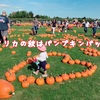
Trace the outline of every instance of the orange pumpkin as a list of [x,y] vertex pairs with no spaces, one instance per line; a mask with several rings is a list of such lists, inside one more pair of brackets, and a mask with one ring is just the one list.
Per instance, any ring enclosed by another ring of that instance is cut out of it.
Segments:
[[13,65],[13,70],[16,72],[20,70],[20,69],[16,64],[14,67]]
[[56,82],[61,83],[63,80],[61,76],[56,76],[55,79]]
[[86,61],[81,61],[81,65],[85,66],[86,65]]
[[84,51],[84,48],[81,47],[80,50],[83,51]]
[[97,51],[97,55],[100,56],[100,51]]
[[29,86],[29,85],[28,81],[23,81],[22,84],[23,89],[24,88],[28,88]]
[[44,83],[45,83],[43,78],[41,77],[36,79],[36,84],[40,86],[44,85]]
[[63,74],[61,75],[63,80],[66,81],[69,79],[69,75],[65,73],[66,74]]
[[75,64],[80,64],[80,60],[79,59],[75,59]]
[[4,49],[0,48],[0,52],[1,51]]
[[59,56],[63,55],[59,52],[56,54]]
[[20,75],[18,78],[19,81],[22,82],[28,78],[24,75]]
[[11,54],[14,54],[12,55],[16,54],[16,51],[11,51]]
[[75,74],[74,73],[70,73],[69,76],[70,79],[74,79],[75,78]]
[[66,63],[70,60],[68,59],[69,60],[66,59],[62,59],[63,64],[64,63]]
[[31,76],[27,77],[27,80],[29,84],[33,84],[35,81],[35,77]]
[[7,81],[2,79],[0,79],[0,99],[4,99],[12,97],[14,94],[15,89],[13,85]]
[[88,67],[92,66],[92,63],[90,62],[86,62],[86,66]]
[[91,69],[96,70],[97,68],[97,64],[96,66],[95,64],[91,66]]
[[52,54],[54,56],[58,55],[56,54],[58,53],[53,51]]
[[48,52],[48,56],[52,56],[52,52]]
[[26,62],[26,61],[23,60],[21,63],[24,67],[27,63]]
[[11,74],[8,70],[5,74],[6,77],[10,76]]
[[14,75],[9,75],[11,76],[7,76],[7,81],[12,82],[16,80],[16,76]]
[[68,63],[72,65],[76,63],[75,62],[74,60],[69,60]]
[[82,77],[87,77],[88,75],[89,74],[85,71],[84,71],[82,72],[81,73]]
[[52,85],[55,83],[54,77],[52,76],[50,76],[46,78],[46,82],[47,84]]
[[47,70],[50,69],[50,64],[48,63],[47,62],[46,66],[45,66]]
[[97,53],[93,53],[93,54],[91,55],[95,57],[99,55]]
[[31,53],[27,53],[26,56],[29,56],[27,57],[31,56]]
[[89,77],[90,76],[93,74],[91,71],[87,69],[86,71]]
[[17,65],[20,69],[24,67],[25,66],[21,63],[20,63]]
[[33,60],[32,58],[29,58],[26,60],[27,64],[32,64]]
[[12,45],[8,47],[11,49],[14,47]]
[[81,73],[80,72],[76,72],[75,75],[76,78],[81,78]]

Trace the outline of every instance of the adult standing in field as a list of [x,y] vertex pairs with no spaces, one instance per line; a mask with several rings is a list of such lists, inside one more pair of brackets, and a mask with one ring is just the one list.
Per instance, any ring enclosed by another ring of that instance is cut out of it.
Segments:
[[83,24],[85,35],[88,31],[88,28],[90,24],[88,21],[86,23],[85,20],[83,20]]
[[[5,44],[8,34],[9,29],[10,31],[10,27],[9,18],[8,20],[7,15],[5,11],[3,11],[1,16],[0,14],[0,30],[3,41]],[[1,39],[0,42],[2,41]]]
[[94,36],[92,37],[96,37],[96,33],[98,24],[98,20],[95,20],[93,23],[92,29],[93,31],[92,35]]
[[55,19],[52,21],[52,31],[54,35],[55,33],[56,25],[57,23]]
[[38,27],[39,23],[37,19],[35,17],[33,21],[32,34],[34,35],[38,34]]
[[69,23],[67,19],[65,19],[65,32],[67,32],[67,31],[68,27],[67,29]]

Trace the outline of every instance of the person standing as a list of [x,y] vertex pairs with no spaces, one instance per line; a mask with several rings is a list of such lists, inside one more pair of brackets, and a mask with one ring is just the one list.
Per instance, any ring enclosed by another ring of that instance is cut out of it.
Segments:
[[52,30],[53,34],[55,34],[55,30],[56,26],[57,23],[55,19],[52,21]]
[[[3,11],[1,16],[0,14],[0,29],[1,35],[3,39],[4,44],[5,43],[8,35],[8,31],[10,31],[10,27],[9,18],[8,20],[7,15],[5,11]],[[1,41],[0,40],[0,42],[1,42]]]
[[94,36],[92,37],[96,37],[96,33],[98,24],[98,20],[95,20],[93,23],[92,29],[93,31],[92,35]]
[[33,32],[32,34],[34,35],[38,34],[38,27],[39,23],[37,19],[35,18],[33,21],[32,33]]
[[83,20],[83,24],[85,35],[88,31],[88,28],[90,24],[89,24],[88,20],[86,23],[85,20]]
[[65,21],[65,32],[67,32],[67,31],[68,27],[67,29],[69,23],[68,22],[67,18]]

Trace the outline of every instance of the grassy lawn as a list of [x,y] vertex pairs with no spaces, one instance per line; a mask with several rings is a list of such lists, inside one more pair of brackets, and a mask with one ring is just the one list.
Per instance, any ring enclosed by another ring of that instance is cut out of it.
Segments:
[[[54,51],[68,54],[70,55],[72,59],[78,59],[87,61],[91,61],[91,62],[96,64],[97,65],[97,69],[95,73],[91,76],[85,77],[87,78],[82,77],[78,79],[79,78],[71,79],[67,80],[69,81],[64,81],[61,83],[57,83],[56,81],[53,85],[49,85],[45,83],[43,86],[38,86],[36,83],[32,84],[27,88],[23,88],[18,80],[18,77],[23,74],[27,76],[29,76],[34,70],[34,66],[28,64],[22,69],[16,73],[16,80],[13,82],[11,83],[14,85],[15,89],[15,95],[13,96],[9,99],[7,100],[100,100],[100,56],[95,57],[93,56],[86,55],[79,49],[82,48],[77,46],[77,44],[74,48],[70,49],[65,48],[60,44],[56,46],[52,43],[51,46],[47,46],[47,52]],[[46,32],[46,28],[45,27],[41,27],[39,30],[38,35],[32,36],[32,35],[26,33],[26,32],[20,30],[25,29],[31,29],[31,27],[29,26],[14,26],[11,28],[17,29],[11,34],[10,34],[8,38],[10,41],[10,43],[8,47],[3,49],[1,44],[0,47],[1,48],[4,50],[0,51],[0,79],[6,79],[5,74],[6,71],[11,68],[16,64],[19,64],[22,60],[26,60],[28,58],[26,55],[28,51],[31,51],[32,53],[30,57],[32,57],[35,55],[39,54],[39,52],[37,48],[36,47],[30,48],[28,46],[24,47],[20,46],[20,42],[18,39],[20,38],[26,41],[27,41],[31,36],[32,40],[36,40],[38,41],[42,40],[44,42],[50,40],[60,39],[69,34],[73,36],[77,36],[77,38],[82,38],[83,40],[83,37],[77,35],[80,34],[84,34],[83,28],[78,29],[76,27],[72,30],[68,30],[68,32],[66,33],[62,33],[56,32],[54,37],[40,37],[39,35],[42,34],[47,34],[51,33],[52,34],[51,32]],[[61,56],[49,56],[49,57],[47,60],[47,61],[50,65],[51,66],[49,70],[47,71],[49,75],[52,73],[52,76],[57,77],[55,76],[60,75],[64,73],[80,72],[86,69],[87,69],[87,67],[80,65],[75,64],[73,65],[67,64],[69,63],[64,64],[62,61],[63,57]],[[91,40],[95,40],[94,39],[91,35],[92,33],[92,29],[89,28],[88,32],[86,36],[87,37]],[[11,46],[14,40],[18,41],[18,46],[19,47],[10,49],[9,46]],[[100,52],[100,47],[96,47],[93,43],[92,47],[98,49]],[[41,75],[41,73],[40,72],[38,76],[34,75],[32,75],[36,78],[40,77]],[[11,51],[14,51],[12,50],[16,51],[16,54],[14,55],[11,54]],[[100,43],[100,38],[98,37],[94,38],[97,39]],[[100,28],[96,31],[99,33],[100,32]],[[76,32],[75,34],[73,30],[75,30],[76,30]],[[85,48],[87,47],[85,46],[81,46]],[[33,67],[32,69],[30,68]]]

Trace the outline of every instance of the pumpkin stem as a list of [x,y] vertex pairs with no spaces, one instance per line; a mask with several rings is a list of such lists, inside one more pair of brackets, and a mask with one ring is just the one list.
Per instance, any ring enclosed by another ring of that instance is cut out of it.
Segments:
[[15,92],[9,92],[9,95],[15,95]]

